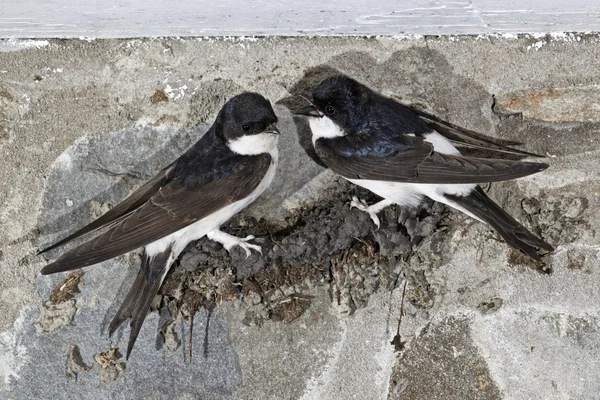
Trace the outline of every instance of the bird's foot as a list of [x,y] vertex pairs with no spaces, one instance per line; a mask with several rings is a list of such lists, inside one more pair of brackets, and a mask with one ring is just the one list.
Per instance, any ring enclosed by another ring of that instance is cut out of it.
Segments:
[[378,230],[380,227],[380,221],[377,215],[377,213],[382,210],[376,206],[380,203],[370,206],[363,200],[359,199],[354,195],[350,204],[350,208],[356,208],[360,210],[368,213],[372,221],[374,222]]
[[256,239],[254,235],[250,235],[242,239],[231,235],[232,242],[224,245],[225,248],[229,253],[234,246],[238,246],[245,250],[246,254],[247,259],[251,254],[251,249],[255,250],[262,255],[262,248],[258,245],[247,243],[250,240]]
[[242,248],[246,253],[246,259],[251,255],[251,250],[255,250],[262,255],[262,248],[258,245],[249,243],[247,242],[256,238],[252,234],[244,238],[240,238],[226,233],[219,230],[213,230],[208,233],[207,236],[210,239],[218,242],[222,244],[225,249],[230,253],[233,247],[238,246]]

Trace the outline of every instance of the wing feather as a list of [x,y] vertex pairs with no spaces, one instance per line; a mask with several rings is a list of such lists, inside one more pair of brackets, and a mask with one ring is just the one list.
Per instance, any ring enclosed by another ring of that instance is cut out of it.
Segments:
[[270,166],[271,158],[267,153],[256,156],[250,156],[242,163],[236,162],[236,173],[218,177],[194,186],[183,186],[176,182],[172,182],[161,188],[145,203],[102,234],[65,253],[52,263],[40,270],[43,275],[75,269],[98,263],[141,247],[177,231],[212,214],[220,209],[246,197],[257,188]]
[[433,151],[433,146],[420,137],[403,135],[400,142],[390,142],[373,146],[365,152],[364,136],[377,137],[375,132],[370,135],[363,133],[358,135],[349,135],[333,139],[318,139],[315,145],[316,152],[332,170],[349,179],[362,179],[412,183],[443,184],[460,184],[493,182],[517,178],[535,173],[547,168],[548,164],[495,159],[486,159],[444,154]]
[[47,252],[71,241],[79,237],[107,226],[118,221],[129,214],[150,199],[167,180],[169,172],[172,170],[173,164],[171,164],[139,188],[132,193],[124,200],[112,208],[100,217],[72,234],[49,246],[38,252],[40,254]]

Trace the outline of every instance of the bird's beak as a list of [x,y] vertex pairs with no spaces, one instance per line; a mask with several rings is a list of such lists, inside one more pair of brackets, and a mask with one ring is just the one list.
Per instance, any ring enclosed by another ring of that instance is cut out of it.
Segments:
[[301,95],[297,95],[307,101],[310,105],[306,107],[292,111],[293,114],[300,115],[305,115],[305,116],[321,118],[323,115],[318,109],[312,100],[310,95],[300,94]]
[[278,129],[275,124],[272,124],[267,127],[267,129],[263,132],[266,133],[278,135],[280,135],[280,131]]
[[298,115],[305,115],[305,116],[321,118],[323,115],[315,106],[311,105],[306,107],[292,111],[293,114]]

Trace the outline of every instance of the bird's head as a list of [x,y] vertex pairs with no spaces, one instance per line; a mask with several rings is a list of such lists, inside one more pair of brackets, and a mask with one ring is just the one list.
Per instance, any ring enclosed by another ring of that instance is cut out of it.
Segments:
[[[308,116],[314,134],[322,137],[341,136],[350,129],[357,128],[364,120],[365,114],[368,108],[367,104],[370,98],[370,89],[353,79],[343,75],[329,77],[321,82],[311,96],[301,96],[311,104],[307,107],[294,111],[295,114]],[[320,127],[321,133],[315,131],[314,127]]]
[[269,101],[259,94],[251,92],[245,92],[230,99],[222,108],[216,120],[216,126],[217,134],[221,136],[231,150],[238,154],[251,155],[266,153],[272,153],[276,147],[280,133],[276,126],[277,118]]

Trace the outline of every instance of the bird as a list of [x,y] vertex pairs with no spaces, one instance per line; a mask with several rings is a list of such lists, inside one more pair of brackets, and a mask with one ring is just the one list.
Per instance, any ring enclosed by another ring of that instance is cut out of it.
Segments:
[[502,181],[527,176],[547,169],[549,165],[544,163],[469,157],[462,155],[454,144],[523,156],[540,156],[478,138],[474,132],[456,126],[427,113],[409,107],[376,92],[365,85],[345,75],[335,75],[323,80],[311,95],[301,95],[310,105],[293,111],[297,115],[307,116],[312,134],[312,141],[317,155],[329,168],[347,180],[365,188],[384,199],[370,206],[363,200],[353,197],[350,206],[366,212],[379,229],[380,223],[377,213],[394,203],[403,206],[417,206],[426,197],[445,204],[489,225],[510,245],[538,262],[542,262],[539,253],[554,251],[552,246],[529,231],[491,199],[478,184]]
[[99,263],[143,246],[144,250],[139,271],[128,293],[109,326],[109,336],[126,320],[130,318],[130,330],[126,358],[128,359],[151,304],[173,263],[188,243],[204,236],[223,245],[228,252],[235,246],[240,246],[249,257],[252,249],[261,253],[261,246],[249,243],[255,236],[239,238],[221,231],[220,226],[251,203],[268,188],[274,177],[278,161],[278,140],[281,134],[276,125],[278,119],[269,101],[257,93],[245,92],[232,98],[223,106],[209,130],[186,152],[98,219],[58,242],[40,251],[44,253],[88,233],[107,227],[106,231],[68,251],[40,270],[45,275],[72,270]]

